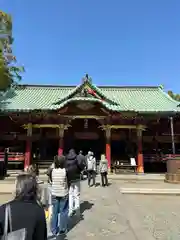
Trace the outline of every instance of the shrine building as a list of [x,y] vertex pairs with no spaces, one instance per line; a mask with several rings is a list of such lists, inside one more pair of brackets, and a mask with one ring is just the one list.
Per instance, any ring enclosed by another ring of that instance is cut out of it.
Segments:
[[[15,88],[8,91],[1,99],[0,125],[0,149],[2,155],[5,148],[9,148],[9,162],[22,162],[24,167],[29,166],[34,160],[40,164],[52,162],[55,155],[66,154],[72,147],[78,153],[81,149],[85,155],[89,150],[93,151],[97,159],[100,159],[101,154],[105,154],[108,161],[109,168],[112,168],[114,161],[135,158],[137,166],[137,171],[140,173],[146,172],[154,163],[154,166],[163,162],[162,156],[168,154],[178,154],[180,151],[180,110],[179,103],[171,98],[160,86],[145,87],[147,86],[130,87],[122,86],[97,86],[93,83],[91,78],[86,75],[78,86],[23,85],[19,85]],[[166,171],[162,164],[161,171]]]

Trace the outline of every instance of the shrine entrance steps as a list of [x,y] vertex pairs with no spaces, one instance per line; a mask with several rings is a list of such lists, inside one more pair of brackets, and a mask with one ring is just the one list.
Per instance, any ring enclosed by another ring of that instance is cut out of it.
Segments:
[[49,160],[41,160],[37,161],[37,162],[39,169],[42,169],[47,170],[47,167],[48,169],[51,164],[52,164],[53,160],[53,159]]

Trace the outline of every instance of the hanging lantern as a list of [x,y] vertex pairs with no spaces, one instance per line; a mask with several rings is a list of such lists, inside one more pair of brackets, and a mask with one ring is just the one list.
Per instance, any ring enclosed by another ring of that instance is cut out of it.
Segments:
[[87,129],[88,127],[88,119],[84,119],[84,128]]

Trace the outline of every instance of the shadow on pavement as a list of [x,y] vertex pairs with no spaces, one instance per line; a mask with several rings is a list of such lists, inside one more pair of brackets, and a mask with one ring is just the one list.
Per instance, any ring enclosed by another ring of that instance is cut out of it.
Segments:
[[87,210],[91,209],[93,206],[95,204],[88,201],[85,201],[80,204],[81,214],[83,213]]
[[[101,183],[96,183],[95,185],[96,187],[101,186],[102,188]],[[111,186],[112,183],[108,183],[108,186]]]
[[48,237],[48,240],[68,240],[68,239],[66,235],[61,235],[56,237],[51,236],[53,237]]
[[67,236],[65,235],[60,235],[62,236],[58,236],[57,235],[56,240],[68,240]]
[[100,183],[96,183],[95,186],[96,187],[100,186]]
[[[83,213],[88,210],[90,210],[93,206],[95,204],[88,201],[85,201],[81,203],[80,207],[81,211],[81,215],[79,216],[75,215],[73,216],[69,219],[69,223],[68,226],[70,232],[80,221],[84,220],[84,218]],[[54,239],[61,240],[68,240],[67,236],[65,235],[61,235],[56,237],[52,236],[50,236],[49,235],[48,240],[56,240]]]
[[84,220],[84,218],[83,213],[87,210],[88,210],[92,208],[94,204],[88,201],[83,201],[85,202],[82,202],[80,206],[81,214],[82,215],[78,216],[74,215],[74,216],[70,218],[69,225],[69,231],[71,231],[80,221]]

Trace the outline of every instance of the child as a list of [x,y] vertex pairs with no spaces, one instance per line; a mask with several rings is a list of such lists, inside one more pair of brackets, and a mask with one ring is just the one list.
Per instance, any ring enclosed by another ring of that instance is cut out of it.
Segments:
[[34,176],[35,177],[39,176],[38,175],[38,171],[37,166],[36,164],[33,164],[31,165],[26,169],[27,173],[28,173]]
[[33,164],[31,165],[26,169],[27,173],[31,175],[36,178],[36,179],[38,186],[38,197],[37,201],[40,202],[38,203],[44,206],[46,205],[45,202],[43,192],[44,194],[43,188],[43,184],[42,186],[43,181],[40,181],[39,178],[39,170],[37,164]]
[[37,164],[34,164],[30,165],[27,169],[27,173],[28,173],[34,176],[34,178],[35,176],[38,184],[42,184],[44,182],[40,180],[39,179],[39,168]]
[[102,153],[99,167],[99,171],[101,175],[101,177],[102,187],[107,186],[108,186],[108,181],[107,177],[108,171],[108,162],[104,154],[103,155]]

